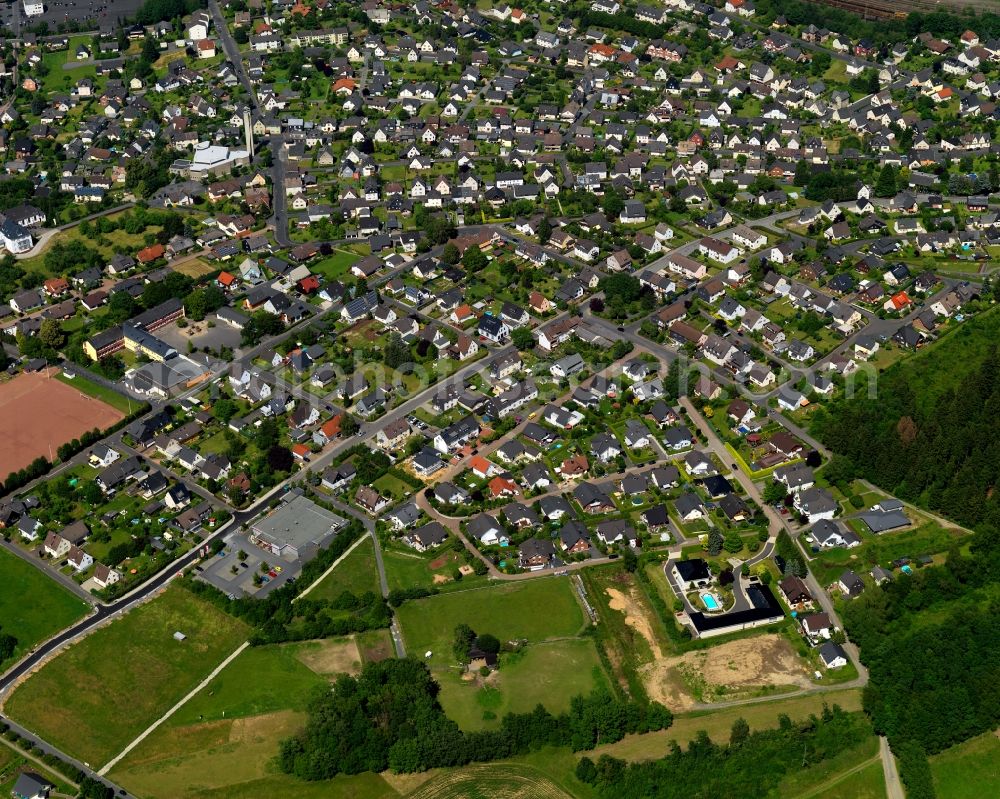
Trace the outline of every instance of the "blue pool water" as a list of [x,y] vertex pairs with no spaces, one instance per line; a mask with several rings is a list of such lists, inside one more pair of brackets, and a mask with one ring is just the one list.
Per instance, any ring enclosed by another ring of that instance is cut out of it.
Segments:
[[713,595],[708,593],[706,593],[701,595],[701,598],[707,609],[710,611],[718,610],[720,606]]

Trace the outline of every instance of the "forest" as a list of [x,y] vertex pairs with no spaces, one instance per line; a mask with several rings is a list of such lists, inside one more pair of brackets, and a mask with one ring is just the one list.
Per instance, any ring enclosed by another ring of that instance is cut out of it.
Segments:
[[995,623],[1000,604],[1000,520],[995,489],[1000,461],[1000,390],[996,344],[1000,314],[992,309],[969,321],[937,343],[879,376],[876,397],[860,396],[832,404],[829,411],[814,416],[814,431],[836,454],[823,474],[838,485],[858,475],[899,496],[947,515],[976,531],[967,549],[958,540],[943,564],[923,569],[865,594],[844,607],[845,626],[871,676],[863,700],[877,732],[887,736],[899,759],[901,776],[912,798],[934,797],[926,757],[1000,725],[1000,630]]
[[719,797],[766,796],[775,790],[785,775],[815,765],[863,743],[871,734],[871,726],[861,714],[845,712],[835,706],[825,708],[821,716],[794,723],[786,716],[781,716],[778,728],[750,732],[746,721],[739,719],[733,724],[729,742],[725,745],[713,742],[703,730],[684,750],[674,741],[666,756],[657,760],[629,764],[624,761],[604,755],[595,763],[585,757],[579,762],[576,772],[578,778],[597,787],[599,795],[611,799],[645,799],[656,796],[660,799],[715,799]]
[[1000,476],[1000,382],[997,369],[1000,364],[995,344],[1000,334],[1000,311],[994,309],[968,321],[935,345],[879,374],[874,398],[868,396],[868,385],[855,385],[855,398],[838,400],[813,415],[812,433],[840,457],[832,464],[839,481],[861,476],[899,497],[941,513],[970,528],[984,522],[1000,527],[1000,495],[994,489]]
[[497,731],[465,732],[446,716],[438,700],[439,687],[424,663],[411,659],[393,659],[366,664],[358,677],[340,676],[331,689],[318,692],[310,702],[307,726],[297,735],[283,742],[277,764],[285,772],[309,780],[327,779],[341,773],[380,772],[388,768],[400,774],[501,759],[547,745],[569,745],[576,751],[619,740],[626,734],[663,729],[672,724],[672,714],[661,705],[620,701],[601,693],[573,698],[569,712],[554,716],[540,705],[530,713],[505,715]]

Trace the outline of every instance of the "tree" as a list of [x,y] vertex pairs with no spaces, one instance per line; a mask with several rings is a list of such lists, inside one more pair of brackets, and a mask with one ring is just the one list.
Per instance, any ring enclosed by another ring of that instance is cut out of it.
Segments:
[[355,435],[359,431],[360,426],[356,418],[344,412],[340,427],[342,436],[347,437]]
[[723,547],[727,552],[734,553],[738,552],[743,549],[744,543],[739,533],[734,530],[731,530],[725,535],[724,540]]
[[774,504],[782,502],[787,494],[787,487],[773,479],[766,486],[762,495],[763,500],[768,504]]
[[710,555],[715,556],[719,555],[723,548],[724,540],[722,533],[718,530],[714,528],[708,534],[707,550]]
[[533,349],[535,345],[535,340],[530,329],[525,327],[521,327],[513,330],[511,334],[512,341],[515,347],[520,351],[525,351]]
[[293,456],[291,452],[288,448],[281,445],[275,445],[270,448],[267,453],[267,461],[269,466],[273,471],[280,472],[287,472],[291,471],[293,460]]
[[623,565],[625,570],[630,573],[634,573],[638,566],[638,557],[631,547],[626,546],[623,553]]
[[57,351],[64,345],[66,338],[59,321],[54,319],[45,319],[41,324],[39,331],[39,338],[44,345],[52,349]]
[[151,36],[147,36],[144,40],[141,55],[141,59],[150,63],[151,64],[157,60],[160,54],[158,46]]
[[479,272],[487,267],[489,262],[486,256],[478,246],[469,246],[465,251],[462,257],[462,263],[468,272],[474,274]]
[[501,645],[499,640],[494,636],[487,633],[477,635],[475,642],[475,647],[485,653],[494,655],[499,653]]
[[731,728],[730,741],[730,745],[735,747],[741,745],[749,738],[750,732],[750,728],[748,722],[741,717],[734,721]]
[[467,663],[470,658],[470,654],[473,644],[476,639],[476,634],[467,624],[461,624],[455,627],[453,646],[453,652],[457,661],[461,663]]
[[444,248],[442,252],[441,259],[444,263],[452,265],[457,264],[461,258],[458,248],[453,243],[449,242]]
[[212,413],[215,418],[226,424],[235,416],[238,410],[238,406],[233,400],[224,397],[216,401],[212,408]]
[[875,186],[875,194],[879,197],[890,197],[895,196],[897,189],[897,178],[895,168],[890,164],[886,163],[881,170]]
[[539,242],[543,245],[549,241],[552,233],[552,226],[547,216],[545,217],[539,222],[536,232]]
[[384,349],[384,361],[387,366],[392,369],[397,369],[410,360],[410,351],[409,347],[403,340],[399,333],[392,333]]
[[599,297],[593,297],[589,302],[589,307],[592,313],[599,314],[603,312],[605,307],[604,301]]

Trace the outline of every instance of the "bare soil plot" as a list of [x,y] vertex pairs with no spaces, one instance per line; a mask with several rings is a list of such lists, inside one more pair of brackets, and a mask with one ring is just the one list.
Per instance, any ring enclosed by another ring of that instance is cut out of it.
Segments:
[[101,401],[82,393],[71,386],[50,377],[59,370],[49,369],[38,373],[23,373],[11,380],[0,384],[0,480],[11,472],[20,470],[41,456],[51,459],[59,446],[94,428],[105,429],[122,419],[124,414]]
[[689,652],[679,656],[653,662],[641,671],[650,698],[659,701],[674,710],[690,709],[697,702],[723,701],[758,694],[774,688],[807,688],[812,685],[808,668],[784,637],[774,632],[758,636],[731,641],[706,649]]
[[359,673],[362,660],[357,642],[352,638],[345,639],[313,641],[308,644],[299,646],[296,655],[297,659],[314,672],[323,676],[343,673],[354,674]]

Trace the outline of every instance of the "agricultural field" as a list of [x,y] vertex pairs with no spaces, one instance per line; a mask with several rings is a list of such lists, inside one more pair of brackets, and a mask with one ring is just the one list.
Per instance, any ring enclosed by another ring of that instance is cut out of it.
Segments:
[[[5,701],[4,714],[25,725],[62,750],[94,765],[106,763],[188,692],[198,681],[234,651],[250,634],[246,625],[175,585],[156,598],[140,606],[68,648],[32,675]],[[187,636],[182,642],[173,637],[176,631]]]
[[930,758],[934,786],[939,799],[978,799],[982,797],[1000,795],[1000,737],[993,731],[964,742]]
[[9,661],[0,662],[0,669],[4,669],[39,643],[83,617],[88,609],[87,603],[73,594],[42,571],[5,549],[0,549],[0,572],[5,577],[0,585],[0,632],[14,636],[18,641],[12,657]]
[[257,797],[283,794],[299,797],[358,797],[374,799],[399,796],[379,775],[365,774],[310,784],[276,772],[272,764],[281,740],[294,734],[305,721],[309,697],[340,673],[356,673],[362,660],[383,657],[391,650],[385,630],[352,637],[248,648],[115,768],[110,777],[146,799],[175,799],[179,797]]
[[435,777],[416,790],[406,795],[406,799],[503,799],[570,799],[574,795],[567,792],[539,770],[524,765],[500,764],[470,766]]

